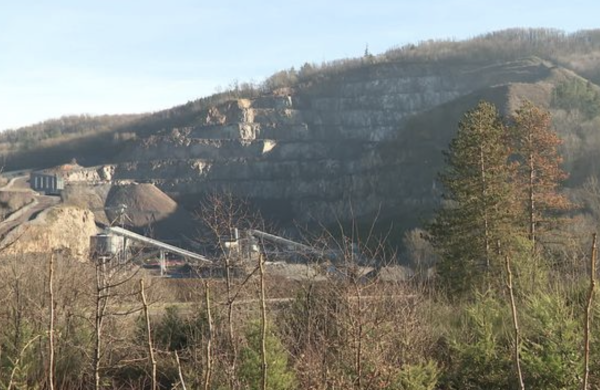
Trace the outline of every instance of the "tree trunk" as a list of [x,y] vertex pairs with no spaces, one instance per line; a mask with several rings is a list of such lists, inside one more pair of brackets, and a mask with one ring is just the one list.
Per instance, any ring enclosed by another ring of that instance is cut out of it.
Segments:
[[54,258],[55,254],[53,252],[50,257],[49,266],[48,280],[49,296],[49,315],[48,338],[49,357],[48,358],[48,386],[49,390],[54,390],[54,365],[55,367],[54,358],[55,353],[54,350],[54,324],[55,320],[54,305],[54,293],[53,289],[54,273]]
[[182,389],[183,390],[187,390],[184,378],[181,367],[181,364],[177,350],[175,352],[175,356],[177,365],[179,378]]
[[529,219],[529,238],[532,244],[532,247],[535,252],[536,238],[536,231],[535,208],[535,193],[534,189],[535,181],[535,176],[534,157],[532,152],[530,152],[528,157],[529,163],[529,197],[528,201],[529,205],[528,209]]
[[480,148],[480,169],[482,189],[483,212],[484,234],[485,256],[486,266],[489,273],[490,263],[490,234],[488,213],[487,206],[487,192],[486,169],[483,149]]
[[208,334],[207,336],[206,349],[205,353],[206,365],[204,380],[204,390],[209,390],[210,388],[212,369],[212,338],[213,328],[210,301],[210,294],[209,283],[207,280],[205,283],[205,301],[207,317]]
[[6,388],[8,390],[12,390],[15,380],[15,376],[20,366],[20,362],[29,346],[33,344],[40,336],[38,335],[29,340],[20,351],[18,356],[16,360],[14,361],[13,366],[10,377],[9,382]]
[[140,296],[142,301],[145,318],[147,334],[147,344],[149,356],[149,359],[151,363],[151,390],[158,390],[157,383],[157,363],[155,358],[153,345],[152,342],[152,336],[150,319],[149,314],[149,310],[145,294],[144,284],[143,279],[140,279]]
[[590,287],[587,302],[585,316],[584,343],[584,374],[582,384],[582,389],[587,390],[588,388],[589,375],[590,345],[591,319],[592,315],[592,306],[596,282],[595,278],[596,266],[596,255],[597,248],[596,243],[597,235],[594,233],[593,238],[592,249],[590,259]]
[[232,291],[231,259],[228,253],[225,260],[226,270],[227,308],[228,312],[227,315],[229,343],[231,356],[229,361],[228,374],[230,389],[234,389],[235,375],[235,370],[237,358],[237,350],[234,338],[233,321],[234,314],[233,309],[234,301]]
[[510,301],[512,317],[514,336],[514,362],[518,377],[520,390],[525,390],[525,387],[522,374],[520,362],[520,333],[518,321],[516,305],[512,281],[512,273],[511,269],[509,256],[505,256],[505,266],[507,273],[507,286],[510,298]]
[[363,328],[363,318],[361,297],[361,293],[360,288],[358,285],[359,281],[354,280],[354,284],[355,296],[357,307],[356,318],[355,320],[359,322],[355,327],[354,335],[355,337],[355,349],[356,347],[355,355],[356,385],[356,389],[362,389],[363,361],[363,350],[362,346]]
[[109,288],[106,279],[106,259],[102,258],[96,260],[101,263],[95,265],[96,275],[96,283],[95,332],[93,363],[92,361],[94,376],[94,390],[100,390],[101,386],[100,369],[101,351],[102,329],[104,319],[109,297]]
[[260,285],[260,298],[261,320],[261,382],[261,390],[267,390],[267,370],[268,370],[266,346],[267,328],[266,303],[265,296],[265,279],[264,262],[264,258],[261,253],[259,257]]

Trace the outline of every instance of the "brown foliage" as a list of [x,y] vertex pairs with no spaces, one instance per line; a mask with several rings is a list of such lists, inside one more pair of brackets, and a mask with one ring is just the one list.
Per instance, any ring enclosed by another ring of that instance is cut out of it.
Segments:
[[559,192],[559,186],[569,176],[561,169],[562,159],[558,149],[562,142],[555,132],[551,128],[551,118],[548,112],[527,102],[512,115],[513,152],[517,160],[517,174],[515,180],[519,203],[524,206],[527,230],[530,240],[535,243],[539,235],[550,226],[551,219],[557,212],[567,210],[572,206],[566,196]]

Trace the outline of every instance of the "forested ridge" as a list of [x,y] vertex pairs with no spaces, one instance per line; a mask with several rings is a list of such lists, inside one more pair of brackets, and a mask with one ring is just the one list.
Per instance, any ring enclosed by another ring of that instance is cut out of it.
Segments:
[[[436,63],[440,65],[462,63],[496,64],[526,57],[535,56],[569,69],[594,83],[600,82],[600,32],[596,30],[585,30],[570,34],[551,29],[512,29],[485,34],[464,41],[446,40],[431,40],[389,49],[384,53],[376,55],[366,52],[363,57],[336,60],[320,63],[306,63],[298,69],[292,68],[277,72],[260,83],[233,81],[220,92],[185,104],[153,113],[116,116],[108,115],[93,117],[85,115],[59,118],[18,129],[3,132],[0,136],[0,143],[3,147],[6,163],[9,167],[18,168],[56,164],[63,146],[66,154],[76,154],[77,145],[81,143],[86,153],[96,155],[92,162],[107,161],[115,156],[107,147],[95,152],[85,147],[92,139],[101,140],[102,145],[117,145],[138,136],[146,136],[161,130],[190,126],[201,112],[232,99],[251,98],[270,94],[283,88],[290,88],[299,95],[318,93],[319,86],[353,74],[360,78],[361,72],[369,72],[381,65],[390,64]],[[44,151],[48,152],[47,162],[45,158]],[[113,136],[107,133],[125,134]]]

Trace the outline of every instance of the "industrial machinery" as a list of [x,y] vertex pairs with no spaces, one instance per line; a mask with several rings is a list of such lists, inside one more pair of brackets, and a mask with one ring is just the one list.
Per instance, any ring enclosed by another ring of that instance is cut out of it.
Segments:
[[90,242],[91,253],[92,257],[118,258],[124,255],[126,248],[124,237],[105,232],[91,237]]
[[166,252],[178,255],[190,262],[197,262],[212,263],[211,260],[199,254],[162,242],[158,240],[149,238],[120,227],[106,227],[103,233],[90,238],[92,254],[97,258],[101,257],[123,261],[130,241],[138,243],[148,247],[156,248],[159,251],[160,271],[161,276],[164,276],[167,270]]
[[265,241],[281,246],[285,250],[276,252],[280,254],[289,254],[300,257],[301,261],[306,261],[307,256],[317,260],[327,260],[333,262],[345,262],[351,258],[359,262],[366,263],[367,261],[359,251],[357,246],[353,245],[347,252],[345,250],[326,247],[311,246],[296,242],[292,240],[258,230],[254,229],[250,229],[245,232],[249,238],[248,242],[253,242],[258,245],[258,241],[263,242],[263,252]]
[[254,237],[260,240],[264,240],[278,244],[284,246],[287,250],[297,252],[303,254],[322,255],[323,251],[317,249],[307,245],[303,244],[272,234],[253,229],[246,230],[249,237]]
[[236,228],[236,234],[231,240],[225,242],[225,247],[231,252],[236,249],[243,259],[252,259],[255,254],[261,253],[299,261],[306,261],[308,256],[317,259],[326,259],[333,260],[341,256],[341,252],[329,249],[310,246],[282,237],[255,229],[244,230],[242,235],[238,234]]

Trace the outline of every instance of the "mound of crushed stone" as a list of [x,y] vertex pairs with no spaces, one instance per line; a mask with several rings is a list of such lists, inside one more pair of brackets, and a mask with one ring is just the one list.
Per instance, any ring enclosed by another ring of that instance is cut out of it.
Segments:
[[143,183],[141,184],[135,184],[117,185],[113,186],[108,194],[105,206],[107,215],[110,221],[118,221],[121,209],[123,209],[122,221],[124,225],[135,227],[142,227],[154,224],[171,216],[177,211],[177,203],[165,193],[152,184]]
[[[140,184],[132,183],[133,184],[114,185],[109,192],[105,204],[106,214],[110,222],[155,238],[173,240],[179,240],[183,237],[193,237],[195,230],[193,218],[188,211],[181,207],[170,197],[152,184],[144,183]],[[118,219],[122,210],[121,220]]]
[[90,185],[86,183],[69,183],[62,193],[62,199],[64,204],[91,210],[94,214],[96,221],[105,224],[109,224],[109,220],[105,212],[105,203],[112,186],[111,184],[106,184]]

